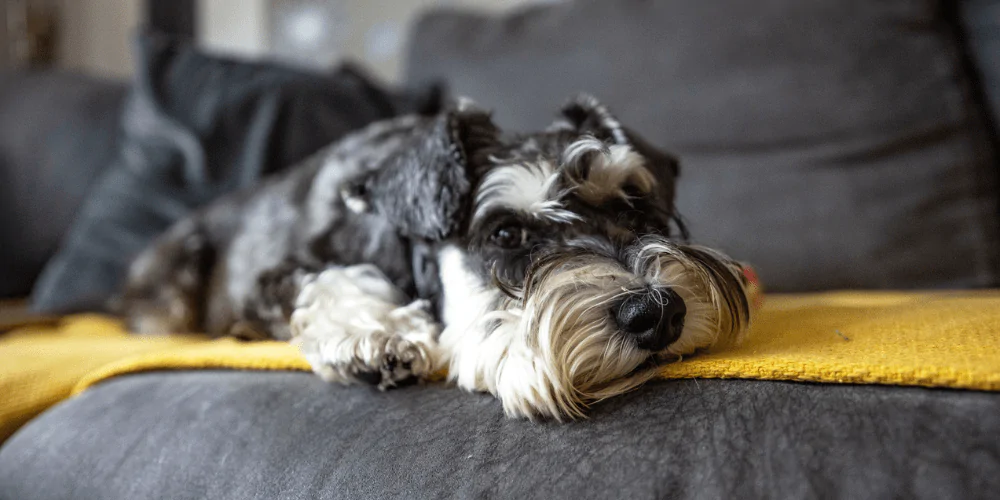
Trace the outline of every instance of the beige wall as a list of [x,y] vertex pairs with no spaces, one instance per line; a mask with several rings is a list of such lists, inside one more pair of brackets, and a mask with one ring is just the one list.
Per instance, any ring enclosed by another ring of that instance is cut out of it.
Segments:
[[60,28],[58,46],[58,57],[60,66],[103,76],[124,77],[131,73],[132,61],[130,38],[141,21],[142,15],[142,2],[138,0],[60,0]]
[[[338,3],[347,18],[347,25],[337,38],[340,45],[335,51],[339,57],[362,61],[378,75],[389,80],[396,80],[402,71],[410,25],[421,11],[437,4],[496,11],[509,9],[539,0],[329,0]],[[140,24],[143,14],[142,0],[57,0],[61,6],[59,57],[61,66],[104,76],[125,77],[131,73],[132,61],[130,38]],[[211,51],[254,58],[270,56],[271,6],[279,0],[198,0],[198,42]]]
[[[336,7],[335,12],[345,17],[344,24],[330,28],[338,31],[331,37],[337,44],[317,57],[316,64],[320,66],[329,65],[345,58],[362,62],[377,75],[389,81],[397,81],[403,68],[410,25],[423,10],[435,6],[450,6],[491,11],[501,11],[521,6],[528,3],[536,3],[540,0],[327,0]],[[270,44],[274,29],[278,28],[272,10],[285,1],[293,3],[298,0],[199,0],[200,23],[199,40],[206,48],[255,57],[274,57],[276,48]],[[298,54],[284,54],[277,57],[287,59]]]
[[224,54],[252,57],[260,57],[267,53],[269,39],[268,10],[268,0],[198,0],[196,17],[198,26],[197,39],[202,46],[209,50]]

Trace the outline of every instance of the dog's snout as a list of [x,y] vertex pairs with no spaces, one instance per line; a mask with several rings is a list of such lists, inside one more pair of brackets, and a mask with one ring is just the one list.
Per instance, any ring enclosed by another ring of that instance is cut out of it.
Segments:
[[686,307],[683,301],[674,291],[667,288],[652,288],[629,294],[614,310],[614,318],[620,330],[633,337],[640,348],[656,351],[664,349],[679,338],[683,329]]

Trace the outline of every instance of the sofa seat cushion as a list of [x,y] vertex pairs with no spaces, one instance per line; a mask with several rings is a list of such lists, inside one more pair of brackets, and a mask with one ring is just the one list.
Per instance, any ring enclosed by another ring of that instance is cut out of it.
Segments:
[[1000,394],[969,391],[751,381],[697,380],[656,382],[632,393],[595,406],[587,420],[566,424],[506,420],[496,400],[440,386],[414,387],[383,393],[368,388],[332,386],[304,372],[152,372],[114,379],[56,407],[22,429],[0,449],[0,499],[163,499],[488,498],[679,498],[987,498],[1000,486]]

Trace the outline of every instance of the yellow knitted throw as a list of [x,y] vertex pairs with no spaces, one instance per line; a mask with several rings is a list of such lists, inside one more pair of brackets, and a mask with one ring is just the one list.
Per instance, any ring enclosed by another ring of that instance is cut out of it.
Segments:
[[[718,352],[695,356],[665,367],[662,374],[669,378],[737,378],[842,383],[886,384],[1000,391],[1000,290],[973,292],[847,292],[801,295],[771,295],[755,318],[752,331],[743,345]],[[243,342],[232,339],[209,340],[195,336],[140,337],[127,335],[117,321],[98,316],[88,315],[65,318],[60,325],[28,327],[0,335],[0,442],[45,408],[108,378],[141,371],[221,368],[255,370],[309,370],[308,365],[293,346],[277,342]]]

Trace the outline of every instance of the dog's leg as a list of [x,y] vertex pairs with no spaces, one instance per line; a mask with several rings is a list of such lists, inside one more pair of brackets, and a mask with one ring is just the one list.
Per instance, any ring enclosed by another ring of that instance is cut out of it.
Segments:
[[344,383],[365,382],[377,385],[382,390],[430,375],[435,370],[439,327],[429,312],[427,301],[419,300],[404,305],[406,297],[373,265],[330,268],[304,278],[291,318],[292,343],[297,343],[316,373],[326,380]]
[[131,265],[122,294],[111,301],[110,309],[124,315],[129,329],[134,332],[145,334],[157,334],[195,332],[203,329],[204,307],[208,275],[215,258],[214,250],[202,228],[196,220],[186,220],[174,226],[151,247],[138,256]]
[[307,277],[319,271],[318,267],[304,263],[297,259],[289,257],[277,265],[259,274],[256,279],[256,283],[249,295],[242,300],[239,317],[228,327],[228,335],[248,340],[261,340],[268,339],[291,340],[290,320],[300,290]]

